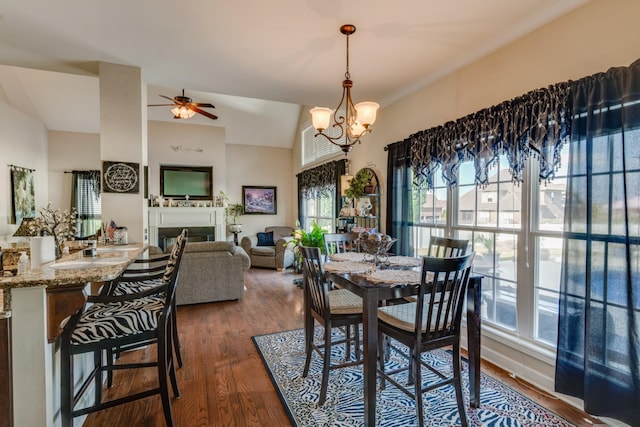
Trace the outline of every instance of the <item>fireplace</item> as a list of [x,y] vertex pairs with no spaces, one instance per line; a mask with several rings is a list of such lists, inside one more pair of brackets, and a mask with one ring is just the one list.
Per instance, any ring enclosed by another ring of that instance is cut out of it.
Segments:
[[164,250],[170,246],[184,227],[188,230],[188,242],[205,241],[222,241],[226,240],[226,229],[224,212],[224,208],[188,207],[149,207],[150,244],[153,246],[158,246]]
[[187,241],[190,242],[215,241],[215,227],[165,227],[163,228],[158,228],[158,237],[157,235],[158,246],[164,251],[174,243],[177,237],[184,228],[186,228],[188,232],[188,237]]

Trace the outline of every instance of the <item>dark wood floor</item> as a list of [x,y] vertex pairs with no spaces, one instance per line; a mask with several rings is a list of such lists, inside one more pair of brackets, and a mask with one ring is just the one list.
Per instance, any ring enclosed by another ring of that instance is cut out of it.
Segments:
[[[182,397],[172,402],[175,425],[181,427],[204,426],[260,426],[277,427],[291,425],[252,341],[252,336],[293,329],[302,328],[302,291],[292,284],[292,279],[300,277],[292,273],[252,268],[247,275],[245,297],[242,301],[213,303],[178,307],[178,321],[183,350],[184,366],[177,374]],[[144,399],[90,415],[84,426],[165,426],[159,395]],[[566,404],[512,379],[504,372],[483,362],[483,369],[579,426],[592,426],[598,422],[581,412]],[[145,369],[135,373],[121,371],[114,374],[114,386],[106,393],[106,398],[156,385],[157,381],[154,369]],[[125,360],[155,359],[155,347],[123,354]]]

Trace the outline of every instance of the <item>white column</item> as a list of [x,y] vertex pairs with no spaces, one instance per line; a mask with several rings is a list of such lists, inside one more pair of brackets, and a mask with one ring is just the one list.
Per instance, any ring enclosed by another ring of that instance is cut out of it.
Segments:
[[53,395],[59,393],[59,385],[54,385],[53,352],[52,345],[47,342],[46,292],[44,287],[27,287],[11,289],[12,327],[12,368],[14,415],[14,426],[38,426],[49,427],[54,425],[54,408]]
[[148,243],[148,204],[144,196],[144,167],[147,163],[147,97],[146,85],[143,81],[141,68],[102,62],[99,65],[100,89],[100,152],[102,161],[110,161],[136,163],[139,165],[139,190],[138,194],[120,193],[102,193],[102,216],[103,222],[113,219],[118,226],[127,226],[129,243]]

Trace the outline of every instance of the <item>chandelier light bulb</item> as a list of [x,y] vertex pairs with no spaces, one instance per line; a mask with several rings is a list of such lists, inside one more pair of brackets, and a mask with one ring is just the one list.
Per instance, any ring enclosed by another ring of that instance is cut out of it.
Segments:
[[328,128],[333,110],[323,107],[316,107],[312,109],[311,108],[310,112],[312,116],[313,127],[319,131],[322,131]]
[[379,107],[379,104],[374,102],[361,102],[357,104],[356,103],[355,108],[357,112],[357,121],[361,123],[366,129],[375,122],[376,118],[377,111]]
[[366,127],[356,120],[350,127],[349,130],[350,135],[355,138],[359,138],[366,130]]

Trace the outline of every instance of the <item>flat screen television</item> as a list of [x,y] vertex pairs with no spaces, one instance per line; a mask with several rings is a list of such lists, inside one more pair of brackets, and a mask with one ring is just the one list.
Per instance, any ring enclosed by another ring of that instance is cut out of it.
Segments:
[[161,195],[165,198],[185,199],[188,194],[190,200],[212,200],[212,167],[188,166],[174,166],[160,165],[160,189]]

